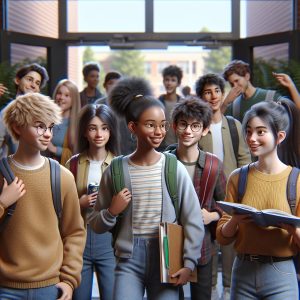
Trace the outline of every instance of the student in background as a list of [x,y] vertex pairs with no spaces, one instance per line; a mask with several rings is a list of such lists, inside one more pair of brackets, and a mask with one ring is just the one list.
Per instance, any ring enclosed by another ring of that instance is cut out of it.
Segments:
[[95,101],[95,104],[104,104],[109,105],[108,102],[108,96],[110,92],[117,82],[121,79],[122,75],[118,72],[114,71],[111,71],[106,74],[104,81],[103,86],[106,92],[106,96],[103,97]]
[[[214,184],[208,187],[210,196],[204,199],[200,197],[202,187],[200,184],[202,176],[207,170],[205,170],[207,153],[199,149],[198,143],[208,132],[212,114],[211,107],[196,97],[191,97],[184,101],[177,104],[172,114],[173,127],[178,139],[177,149],[170,151],[177,156],[178,160],[184,164],[192,180],[199,199],[205,227],[205,234],[201,251],[201,256],[197,266],[197,282],[190,284],[192,300],[211,300],[212,272],[212,257],[215,250],[214,241],[210,231],[215,229],[212,224],[217,222],[222,214],[222,210],[217,205],[216,201],[223,201],[225,197],[225,190],[226,180],[223,170],[222,164],[216,157],[217,165],[217,170],[214,174],[210,173],[210,176],[214,176]],[[209,169],[212,165],[207,165]]]
[[226,114],[230,115],[241,122],[246,111],[251,108],[251,106],[262,101],[277,101],[281,99],[281,95],[277,92],[256,87],[255,88],[251,82],[251,78],[250,74],[251,72],[249,64],[243,61],[239,60],[232,60],[229,64],[225,66],[223,73],[224,79],[229,82],[232,88],[225,98],[221,110]]
[[[171,123],[171,115],[172,111],[177,103],[181,98],[179,94],[177,94],[177,88],[180,86],[183,75],[182,69],[175,65],[171,65],[163,69],[162,73],[163,79],[163,84],[165,88],[166,93],[159,96],[159,100],[163,103],[165,111],[166,120]],[[167,133],[159,149],[164,150],[168,146],[177,142],[177,139],[174,131],[170,130]]]
[[[39,92],[46,84],[49,79],[48,74],[46,69],[37,63],[26,65],[17,70],[16,75],[14,80],[16,91],[16,96],[22,95],[31,92]],[[3,112],[1,109],[0,114],[0,157],[5,157],[10,154],[14,153],[16,150],[16,146],[3,123]],[[13,100],[15,95],[13,91],[9,91],[2,85],[1,91],[9,93]]]
[[294,102],[296,106],[300,109],[300,96],[297,88],[295,84],[289,75],[282,73],[277,73],[273,72],[272,74],[279,83],[286,88],[287,88],[291,96],[291,98]]
[[[217,238],[220,243],[225,245],[233,242],[237,253],[234,263],[232,272],[231,299],[241,300],[248,299],[270,299],[274,300],[289,299],[298,299],[298,290],[297,279],[293,262],[293,256],[299,251],[300,241],[300,229],[282,224],[281,227],[261,227],[252,222],[250,217],[246,215],[236,215],[231,216],[224,214],[218,223],[217,232]],[[299,110],[297,119],[292,117],[291,111],[296,111],[295,105],[289,100],[281,100],[280,104],[273,102],[264,102],[254,105],[245,115],[243,122],[243,131],[248,146],[252,155],[258,157],[257,161],[249,165],[247,176],[247,183],[245,192],[240,202],[260,210],[267,209],[277,209],[289,213],[293,212],[287,197],[287,183],[292,167],[281,161],[278,155],[278,148],[284,148],[283,151],[296,152],[299,147],[299,140],[297,149],[286,143],[282,143],[286,140],[297,140],[298,132],[293,131],[293,127],[299,128]],[[233,202],[238,202],[238,197],[240,169],[236,169],[230,176],[227,184],[226,201]],[[300,198],[300,176],[297,181],[295,215],[300,216],[299,202]]]
[[[251,156],[243,138],[241,124],[238,120],[232,118],[230,120],[222,114],[221,107],[224,99],[225,85],[223,78],[216,74],[211,73],[200,77],[196,82],[196,92],[198,97],[199,97],[209,104],[212,110],[212,120],[207,134],[201,138],[199,145],[201,149],[215,154],[223,163],[225,175],[228,178],[231,172],[237,168],[250,163],[251,161]],[[229,299],[232,266],[235,255],[233,245],[229,245],[225,246],[221,246],[222,273],[223,291],[222,299],[225,300]],[[213,294],[217,293],[216,285],[217,285],[218,261],[218,249],[213,258]],[[235,127],[232,129],[229,122]],[[217,250],[220,246],[216,244]]]
[[100,67],[98,63],[90,62],[84,65],[82,72],[84,77],[84,81],[87,83],[87,87],[86,87],[80,92],[80,96],[81,106],[82,107],[87,104],[91,104],[95,102],[95,101],[103,96],[97,87],[99,83],[100,73]]
[[80,109],[80,100],[77,86],[71,81],[66,79],[62,79],[57,85],[55,89],[53,94],[53,98],[60,107],[62,111],[62,123],[58,125],[53,128],[53,137],[51,142],[49,143],[48,148],[49,155],[59,161],[63,166],[67,162],[75,151],[77,123],[77,120]]
[[103,173],[99,192],[94,211],[90,218],[90,224],[96,232],[102,233],[112,229],[116,224],[118,218],[119,229],[116,233],[114,247],[117,260],[115,275],[114,300],[141,300],[146,289],[148,299],[177,300],[179,296],[179,286],[186,284],[191,272],[195,268],[200,252],[204,231],[199,202],[191,180],[184,166],[178,161],[177,166],[178,207],[182,208],[179,213],[180,218],[178,221],[183,227],[185,235],[183,257],[184,267],[171,276],[178,279],[176,285],[168,284],[162,284],[160,280],[158,229],[160,222],[176,223],[176,212],[166,185],[165,170],[165,155],[156,151],[163,139],[169,126],[161,102],[148,95],[151,90],[147,82],[138,78],[121,79],[111,92],[110,102],[114,109],[126,117],[128,127],[137,140],[137,147],[135,151],[122,159],[124,174],[125,188],[115,195],[113,191],[112,176],[110,167]]
[[80,283],[80,274],[82,267],[82,256],[85,239],[85,232],[80,210],[76,188],[72,174],[64,166],[59,166],[60,178],[60,200],[62,204],[62,216],[58,217],[55,211],[51,188],[50,167],[49,160],[42,156],[40,152],[45,150],[52,137],[53,126],[61,121],[60,109],[50,98],[37,93],[28,93],[18,97],[6,107],[3,117],[4,122],[12,136],[19,141],[17,151],[8,158],[8,162],[16,178],[9,186],[1,175],[1,183],[3,187],[0,197],[0,224],[5,220],[9,205],[16,203],[15,211],[0,233],[0,299],[18,299],[27,300],[31,299],[64,300],[71,300],[73,291]]
[[91,228],[87,220],[92,211],[98,192],[88,193],[88,188],[89,184],[100,184],[101,177],[104,171],[109,165],[112,159],[118,152],[117,145],[118,137],[115,125],[116,119],[111,109],[105,105],[86,105],[81,111],[79,118],[78,135],[77,141],[79,154],[74,156],[68,161],[66,166],[73,174],[76,182],[82,216],[84,218],[87,231],[87,237],[85,249],[83,255],[83,268],[81,274],[82,281],[80,285],[74,292],[73,300],[90,300],[92,297],[93,275],[95,269],[98,282],[99,290],[99,294],[102,300],[111,300],[113,293],[114,277],[115,259],[112,246],[112,236],[110,232],[100,234],[96,234]]

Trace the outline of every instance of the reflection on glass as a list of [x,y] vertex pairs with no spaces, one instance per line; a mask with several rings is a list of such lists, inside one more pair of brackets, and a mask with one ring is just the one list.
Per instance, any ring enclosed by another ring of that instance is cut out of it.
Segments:
[[67,31],[70,32],[145,32],[145,0],[76,0],[78,1],[71,0],[67,0]]
[[257,1],[249,0],[241,0],[241,37],[247,37],[260,35],[281,32],[292,30],[293,26],[293,0],[255,0]]
[[154,31],[157,32],[225,32],[231,32],[231,0],[203,0],[199,1],[191,0],[179,0],[175,1],[171,0],[154,0]]
[[8,0],[8,30],[12,31],[49,37],[58,38],[58,0],[49,0],[45,1],[37,0]]
[[11,44],[11,64],[18,64],[22,65],[35,62],[40,64],[46,67],[47,63],[47,48],[43,47],[34,46],[30,46],[19,44]]

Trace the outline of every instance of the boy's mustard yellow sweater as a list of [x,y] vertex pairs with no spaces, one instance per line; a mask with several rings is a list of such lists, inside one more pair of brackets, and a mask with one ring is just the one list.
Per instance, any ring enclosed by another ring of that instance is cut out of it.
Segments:
[[[221,230],[223,224],[227,222],[231,217],[224,213],[222,217],[219,221],[217,228],[217,239],[219,243],[224,245],[229,244],[235,240],[235,248],[237,253],[263,255],[281,257],[287,257],[295,255],[297,250],[296,246],[292,240],[292,236],[285,230],[274,227],[263,228],[258,226],[253,223],[244,224],[240,224],[237,232],[235,236],[231,238],[226,238],[222,235]],[[273,175],[261,173],[252,165],[249,171],[246,191],[242,201],[242,203],[256,208],[260,210],[265,209],[276,209],[291,213],[286,194],[288,177],[292,168],[288,167],[281,173]],[[226,201],[231,202],[237,202],[237,196],[239,168],[231,174],[227,184]],[[297,192],[296,215],[300,217],[299,197],[300,199],[300,175],[297,182]]]
[[[0,286],[21,289],[45,287],[63,281],[73,288],[77,287],[80,281],[80,276],[82,265],[82,256],[85,243],[85,231],[80,211],[77,192],[73,176],[67,169],[61,166],[61,197],[63,209],[61,233],[58,227],[58,220],[54,209],[51,191],[50,172],[49,162],[45,159],[45,164],[37,170],[22,170],[10,163],[12,169],[15,175],[23,180],[26,191],[25,195],[18,200],[15,211],[4,230],[0,234]],[[0,213],[0,222],[4,219],[3,209]]]

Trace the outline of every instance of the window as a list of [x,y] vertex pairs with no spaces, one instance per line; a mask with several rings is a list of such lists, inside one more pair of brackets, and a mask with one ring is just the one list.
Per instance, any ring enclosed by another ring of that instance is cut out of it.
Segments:
[[179,0],[175,1],[171,0],[154,0],[154,31],[157,32],[225,32],[231,32],[231,0],[203,0],[199,1],[191,0]]
[[8,0],[8,29],[12,31],[30,34],[50,37],[54,38],[58,38],[58,1],[56,0],[39,1],[33,0],[20,0],[16,1],[12,0]]
[[241,37],[247,37],[286,31],[293,29],[293,0],[258,0],[254,1],[250,0],[241,0]]
[[68,19],[67,24],[68,32],[120,32],[145,32],[145,1],[143,0],[87,0],[67,0],[67,11]]

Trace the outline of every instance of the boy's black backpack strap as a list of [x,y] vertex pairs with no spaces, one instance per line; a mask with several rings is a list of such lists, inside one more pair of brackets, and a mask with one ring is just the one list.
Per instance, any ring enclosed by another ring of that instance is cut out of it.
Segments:
[[225,116],[228,122],[229,129],[231,137],[233,148],[236,160],[237,161],[238,161],[238,157],[239,141],[239,137],[237,127],[235,121],[235,119],[231,116]]
[[238,183],[238,203],[241,203],[246,190],[247,180],[247,178],[249,170],[249,164],[240,168]]
[[300,173],[300,169],[293,167],[291,172],[288,178],[287,187],[287,198],[292,214],[295,215],[296,211],[296,201],[297,187],[297,183],[298,177]]
[[61,191],[61,182],[60,178],[61,176],[60,169],[60,165],[56,160],[49,158],[50,169],[51,183],[51,187],[53,202],[54,207],[58,220],[59,228],[60,228],[62,213]]
[[[7,157],[5,157],[0,160],[0,171],[3,176],[6,180],[9,186],[10,183],[11,184],[15,177],[9,165]],[[6,214],[3,220],[0,224],[0,232],[3,231],[8,222],[10,218],[13,214],[15,210],[17,203],[18,202],[15,202],[6,209]]]

